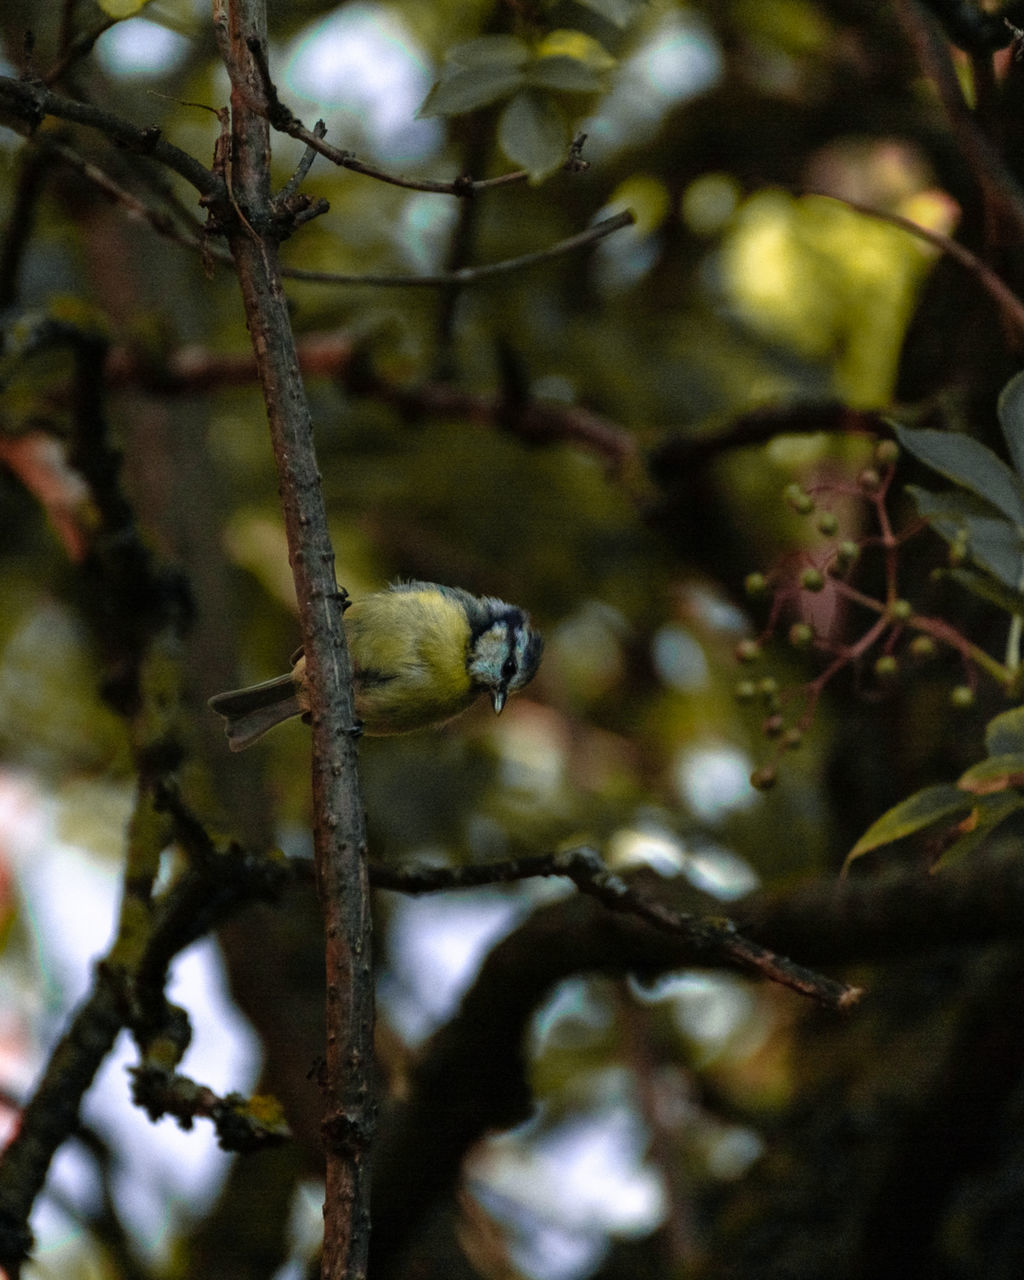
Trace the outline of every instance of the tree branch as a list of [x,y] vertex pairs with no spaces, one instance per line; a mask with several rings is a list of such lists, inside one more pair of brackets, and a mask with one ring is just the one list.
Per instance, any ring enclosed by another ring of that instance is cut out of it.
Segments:
[[279,479],[312,702],[314,845],[326,940],[327,1028],[324,1137],[327,1151],[323,1280],[364,1274],[369,1228],[367,1154],[375,1121],[373,1084],[373,994],[364,815],[357,774],[351,668],[342,623],[342,598],[338,590],[313,437],[313,426],[300,372],[279,266],[269,183],[269,132],[265,117],[253,109],[264,100],[263,79],[252,49],[266,50],[266,20],[264,0],[215,0],[214,17],[219,45],[231,80],[231,201],[213,212],[227,227],[264,394]]
[[[453,1196],[467,1151],[489,1131],[510,1127],[528,1118],[532,1104],[524,1045],[528,1022],[551,988],[565,978],[584,973],[656,975],[690,967],[722,968],[725,959],[698,948],[685,933],[667,931],[624,911],[608,912],[595,899],[579,894],[540,908],[490,952],[455,1016],[426,1045],[419,1056],[406,1097],[392,1109],[375,1157],[373,1264],[374,1280],[399,1280],[417,1246],[420,1228]],[[902,872],[879,878],[822,879],[801,886],[757,891],[729,907],[745,934],[763,945],[815,964],[869,964],[921,954],[930,948],[989,943],[1024,936],[1024,865],[1012,850],[1003,858],[985,857],[946,873]],[[681,878],[669,882],[648,872],[629,876],[630,887],[675,908],[715,909],[713,904]],[[373,866],[373,883],[392,888],[428,883],[423,874]],[[455,881],[479,881],[477,868],[456,869]]]
[[154,126],[136,126],[111,113],[89,104],[53,93],[40,82],[0,76],[0,121],[14,127],[20,124],[22,133],[31,133],[46,116],[64,119],[95,129],[119,146],[131,152],[149,156],[176,172],[203,195],[217,195],[220,184],[212,172],[187,153],[164,139],[161,130]]
[[766,444],[781,434],[815,434],[824,432],[848,435],[868,433],[891,439],[895,434],[880,411],[856,409],[837,401],[823,400],[768,405],[748,411],[733,419],[724,429],[709,434],[690,436],[669,435],[650,454],[649,467],[656,482],[663,485],[692,479],[692,472],[731,450]]
[[21,1115],[18,1132],[0,1159],[0,1267],[15,1280],[33,1242],[27,1221],[57,1150],[77,1126],[81,1100],[123,1027],[134,1026],[140,1008],[161,994],[168,966],[175,956],[250,900],[273,900],[291,878],[284,860],[253,859],[239,849],[229,849],[200,869],[189,869],[155,906],[151,929],[140,939],[139,920],[130,910],[123,915],[119,934],[107,956],[97,964],[91,992],[75,1010],[67,1030],[51,1054],[43,1075]]
[[[389,273],[355,274],[328,272],[281,265],[281,276],[306,282],[335,285],[409,288],[422,287],[471,286],[548,261],[594,244],[636,221],[634,214],[626,210],[543,249],[494,262],[447,272],[414,275]],[[157,233],[188,248],[201,249],[212,261],[232,267],[233,261],[229,253],[211,248],[203,239],[203,230],[200,226],[181,228],[166,211],[151,208],[117,183],[98,166],[80,156],[71,147],[46,139],[46,150],[58,157],[126,209],[129,216],[148,222]],[[313,202],[307,210],[291,216],[295,225],[327,211],[326,202]],[[304,156],[303,162],[275,203],[280,208],[283,204],[282,198],[308,165]]]
[[[280,266],[281,276],[306,282],[351,286],[355,285],[388,288],[471,286],[543,263],[596,243],[617,231],[635,222],[635,215],[628,209],[543,249],[494,262],[447,272],[414,275],[389,273],[353,274],[326,272],[287,266]],[[201,225],[181,227],[166,210],[152,208],[119,184],[101,168],[58,141],[44,139],[45,150],[73,168],[112,200],[122,205],[130,217],[147,222],[155,232],[185,247],[202,251],[210,261],[225,266],[234,266],[230,253],[212,247],[205,238]],[[313,148],[309,148],[291,179],[272,204],[294,227],[326,212],[328,208],[326,201],[313,201],[296,194],[298,184],[308,171]],[[290,210],[290,200],[300,205],[299,210]],[[0,282],[11,273],[5,272],[0,275]]]
[[[300,370],[307,376],[338,379],[353,395],[368,396],[395,407],[403,416],[415,421],[437,417],[447,420],[456,417],[475,424],[496,425],[534,446],[570,443],[601,458],[613,474],[620,476],[640,461],[635,439],[625,428],[581,406],[531,400],[511,411],[500,394],[478,394],[439,381],[405,385],[369,369],[360,347],[344,332],[304,336],[296,347]],[[257,376],[253,355],[213,353],[201,347],[181,347],[166,354],[159,364],[123,347],[111,350],[105,371],[111,386],[142,385],[164,395],[195,394],[221,387],[247,384]]]

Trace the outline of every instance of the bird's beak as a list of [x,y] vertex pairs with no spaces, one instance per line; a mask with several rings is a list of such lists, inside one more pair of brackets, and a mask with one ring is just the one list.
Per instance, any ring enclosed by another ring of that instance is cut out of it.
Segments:
[[504,687],[498,686],[491,689],[491,698],[493,707],[496,714],[500,714],[507,700],[507,691]]

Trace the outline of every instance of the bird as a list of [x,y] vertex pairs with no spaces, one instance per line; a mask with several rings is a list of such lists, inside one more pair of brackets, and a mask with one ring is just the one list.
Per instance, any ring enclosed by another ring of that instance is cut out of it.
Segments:
[[[419,581],[397,583],[349,604],[342,618],[352,667],[358,731],[375,737],[400,734],[442,724],[465,711],[482,693],[489,695],[495,713],[500,714],[510,694],[523,688],[536,675],[544,643],[524,610],[496,598],[475,596],[460,588]],[[302,649],[292,656],[293,671],[262,683],[213,695],[207,704],[225,719],[230,750],[245,750],[281,721],[308,713],[310,707]]]

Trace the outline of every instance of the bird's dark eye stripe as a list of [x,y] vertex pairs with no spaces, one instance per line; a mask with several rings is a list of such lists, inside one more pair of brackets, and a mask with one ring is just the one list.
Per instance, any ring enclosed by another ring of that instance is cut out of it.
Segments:
[[502,677],[509,680],[517,671],[517,664],[515,658],[510,656],[503,663],[501,671]]

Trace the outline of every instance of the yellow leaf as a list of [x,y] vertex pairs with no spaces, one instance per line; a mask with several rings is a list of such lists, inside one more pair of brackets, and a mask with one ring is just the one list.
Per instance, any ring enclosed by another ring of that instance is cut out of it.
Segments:
[[571,58],[596,71],[606,71],[615,66],[616,61],[597,40],[577,30],[558,29],[551,32],[541,41],[536,50],[538,57],[543,58],[559,56]]
[[123,19],[131,17],[139,13],[150,0],[98,0],[99,8],[109,16],[116,19]]

